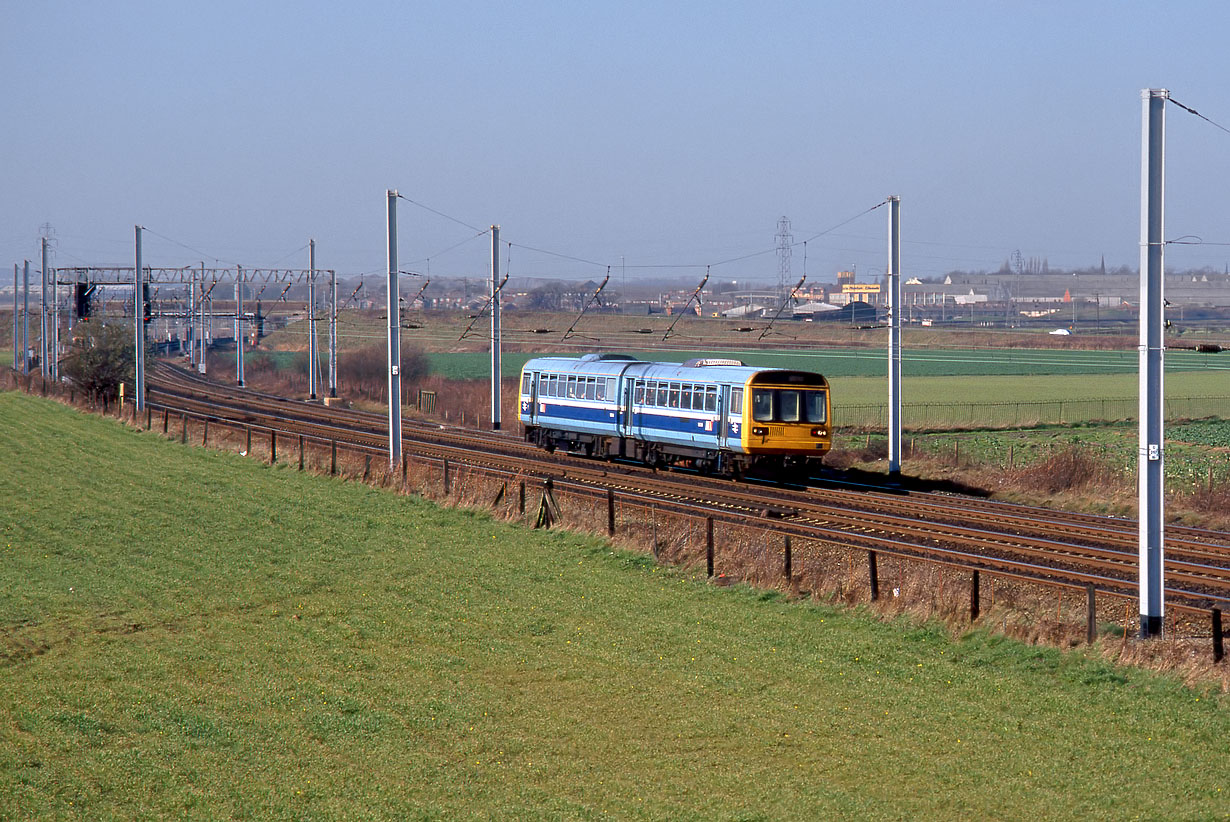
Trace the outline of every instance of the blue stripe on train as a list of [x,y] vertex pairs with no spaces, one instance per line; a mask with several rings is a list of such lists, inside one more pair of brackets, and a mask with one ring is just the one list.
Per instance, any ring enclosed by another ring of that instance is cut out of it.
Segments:
[[[684,445],[699,444],[717,447],[716,420],[640,411],[633,411],[633,433],[639,436]],[[548,426],[555,425],[572,427],[583,433],[594,433],[618,436],[622,413],[614,406],[592,407],[540,401],[534,424]],[[729,420],[727,434],[729,438],[728,447],[736,451],[742,451],[739,435],[739,422]],[[521,402],[521,421],[530,423],[528,399]],[[711,426],[706,429],[707,421]]]

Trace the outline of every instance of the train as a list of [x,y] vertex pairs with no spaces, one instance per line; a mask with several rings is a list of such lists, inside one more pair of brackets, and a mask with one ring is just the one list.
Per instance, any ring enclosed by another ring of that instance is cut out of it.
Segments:
[[630,460],[653,466],[691,468],[703,473],[737,477],[749,474],[796,475],[817,468],[832,445],[831,402],[828,382],[821,374],[805,371],[749,367],[737,359],[699,358],[680,363],[643,361],[627,355],[604,353],[570,357],[551,356],[529,359],[522,369],[519,393],[519,416],[528,442],[550,451],[560,450],[597,458]]

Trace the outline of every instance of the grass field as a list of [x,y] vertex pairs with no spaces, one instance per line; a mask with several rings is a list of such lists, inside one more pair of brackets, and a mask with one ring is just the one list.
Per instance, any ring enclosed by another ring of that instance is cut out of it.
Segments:
[[[902,403],[924,403],[956,405],[977,402],[1027,402],[1061,400],[1071,401],[1113,399],[1136,403],[1139,379],[1134,373],[1036,376],[985,376],[974,379],[954,376],[918,377],[902,377]],[[1230,397],[1230,373],[1193,371],[1167,373],[1165,383],[1166,397]],[[835,412],[838,403],[845,405],[884,404],[887,400],[887,382],[885,377],[846,377],[832,380]]]
[[945,632],[736,588],[723,589],[586,537],[538,532],[373,489],[182,446],[28,397],[0,393],[0,529],[3,538],[0,565],[0,817],[94,819],[179,816],[198,818],[886,818],[1222,818],[1230,795],[1230,704],[1224,694],[1189,689],[1170,678],[1111,666],[1080,653],[1025,646],[977,632],[955,641]]

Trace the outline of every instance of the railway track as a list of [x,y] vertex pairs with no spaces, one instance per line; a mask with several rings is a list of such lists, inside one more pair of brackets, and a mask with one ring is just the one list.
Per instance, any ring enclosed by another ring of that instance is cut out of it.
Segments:
[[[590,460],[563,454],[548,454],[509,435],[415,420],[403,421],[403,445],[408,456],[542,478],[579,493],[618,493],[623,500],[793,536],[895,556],[911,557],[1044,582],[1095,587],[1099,591],[1131,598],[1136,593],[1138,560],[1136,522],[1126,519],[1073,513],[944,494],[888,489],[849,488],[826,477],[809,486],[785,486],[731,481],[680,472],[656,472],[642,466]],[[387,447],[387,421],[380,415],[320,405],[214,383],[165,364],[157,365],[148,389],[149,406],[203,418],[336,442],[382,454]],[[1230,533],[1175,527],[1166,529],[1166,597],[1169,605],[1205,611],[1230,605]]]

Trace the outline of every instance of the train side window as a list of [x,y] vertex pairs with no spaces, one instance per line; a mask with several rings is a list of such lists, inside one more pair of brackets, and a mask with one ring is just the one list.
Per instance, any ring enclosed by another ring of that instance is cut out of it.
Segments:
[[752,389],[752,420],[759,422],[768,422],[774,420],[774,392],[770,389]]
[[736,388],[731,390],[730,399],[730,407],[728,415],[742,417],[743,413],[743,388]]
[[717,389],[713,386],[708,386],[706,390],[704,401],[704,410],[711,412],[716,412],[717,408]]
[[613,402],[617,400],[616,379],[614,378],[606,378],[606,396],[608,400]]
[[644,395],[645,391],[643,382],[635,382],[634,395],[634,404],[641,405],[644,403]]
[[606,387],[606,380],[603,378],[598,378],[596,382],[596,386],[595,399],[601,401],[605,401],[607,396]]
[[668,387],[668,383],[658,383],[657,386],[655,404],[659,407],[667,407]]
[[675,409],[679,408],[679,398],[680,392],[678,384],[671,384],[668,394],[668,406]]
[[568,376],[566,382],[565,396],[568,398],[575,398],[576,379],[575,376]]
[[588,400],[594,400],[596,397],[596,380],[593,378],[586,378],[585,391],[584,398]]

